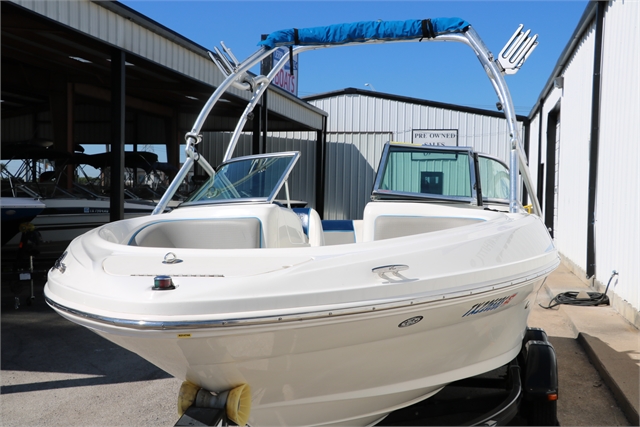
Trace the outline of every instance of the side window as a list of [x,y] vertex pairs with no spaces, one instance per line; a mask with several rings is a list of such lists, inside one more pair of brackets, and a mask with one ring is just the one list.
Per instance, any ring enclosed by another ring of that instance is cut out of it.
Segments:
[[509,200],[510,186],[509,171],[507,167],[497,160],[480,156],[478,157],[479,167],[482,193],[483,199],[500,199]]

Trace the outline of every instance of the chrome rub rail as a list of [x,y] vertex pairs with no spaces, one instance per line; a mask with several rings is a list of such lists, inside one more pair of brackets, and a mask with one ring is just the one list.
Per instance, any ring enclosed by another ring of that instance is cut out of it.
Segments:
[[444,295],[431,295],[420,298],[381,301],[379,304],[332,309],[271,316],[229,319],[225,320],[171,321],[139,320],[117,318],[89,313],[74,309],[57,303],[45,296],[46,303],[56,310],[62,312],[91,321],[128,329],[143,330],[184,330],[272,324],[308,320],[313,320],[341,316],[371,313],[375,311],[388,310],[432,303],[439,301],[458,299],[482,294],[515,286],[522,286],[550,273],[558,266],[560,260],[556,260],[552,265],[527,275],[504,282],[488,284],[474,290],[461,291]]

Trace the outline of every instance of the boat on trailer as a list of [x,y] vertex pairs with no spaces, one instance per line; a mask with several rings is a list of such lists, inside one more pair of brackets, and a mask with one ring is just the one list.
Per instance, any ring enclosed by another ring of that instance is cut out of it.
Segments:
[[[187,137],[187,160],[151,216],[109,223],[75,239],[49,273],[45,291],[46,302],[63,316],[136,353],[182,381],[178,405],[182,412],[191,404],[226,405],[227,416],[239,425],[372,425],[391,412],[432,396],[449,383],[490,371],[511,361],[520,352],[535,291],[560,262],[555,246],[541,219],[516,124],[515,111],[503,76],[518,70],[537,42],[519,28],[496,59],[467,22],[455,17],[395,22],[365,22],[274,32],[261,42],[258,50],[240,63],[224,45],[210,55],[227,77],[207,102]],[[385,147],[372,194],[362,220],[349,221],[349,227],[332,227],[313,209],[293,209],[275,199],[281,191],[288,200],[287,179],[301,154],[291,151],[232,158],[236,142],[250,114],[271,81],[292,55],[310,50],[345,45],[397,42],[448,41],[464,43],[474,51],[495,89],[506,116],[511,153],[508,165],[466,147],[433,147],[389,142]],[[196,150],[201,128],[212,107],[230,87],[253,92],[221,164],[214,169]],[[196,161],[211,176],[184,204],[168,213],[161,212]],[[291,48],[266,76],[252,76],[247,72],[280,45]],[[517,194],[522,181],[532,197],[532,214],[522,206]]]

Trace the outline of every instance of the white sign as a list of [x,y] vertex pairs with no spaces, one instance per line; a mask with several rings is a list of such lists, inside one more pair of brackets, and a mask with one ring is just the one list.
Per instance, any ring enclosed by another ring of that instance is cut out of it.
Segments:
[[458,146],[458,129],[414,129],[412,132],[412,143],[428,146]]
[[[298,95],[298,59],[297,55],[293,55],[293,75],[291,72],[291,61],[288,60],[284,67],[279,71],[272,81],[272,83],[281,88],[296,96]],[[273,64],[277,63],[288,50],[288,48],[280,47],[273,52]]]

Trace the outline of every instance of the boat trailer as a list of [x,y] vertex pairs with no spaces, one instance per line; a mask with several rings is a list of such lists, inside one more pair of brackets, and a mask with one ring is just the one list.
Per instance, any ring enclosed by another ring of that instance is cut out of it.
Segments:
[[[482,426],[523,425],[546,426],[557,426],[558,373],[555,350],[549,342],[546,332],[539,328],[527,328],[521,350],[517,357],[507,364],[497,369],[478,376],[464,379],[450,384],[431,398],[393,412],[379,422],[376,426],[434,426],[439,425]],[[195,399],[176,423],[174,427],[191,426],[231,426],[237,424],[229,418],[223,404],[214,399],[202,399]]]

